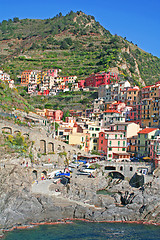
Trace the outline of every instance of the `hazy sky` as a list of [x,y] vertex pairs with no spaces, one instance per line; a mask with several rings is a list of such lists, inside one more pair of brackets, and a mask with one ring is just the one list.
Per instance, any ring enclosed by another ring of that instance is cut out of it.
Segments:
[[160,57],[160,0],[103,0],[61,0],[59,1],[51,0],[0,0],[0,7],[1,11],[0,16],[0,21],[15,17],[19,17],[20,19],[29,18],[38,18],[40,19],[51,18],[60,12],[65,15],[72,10],[74,11],[78,11],[80,10],[87,14],[94,16],[97,21],[108,30],[113,34],[117,34],[138,45],[142,49],[156,56]]

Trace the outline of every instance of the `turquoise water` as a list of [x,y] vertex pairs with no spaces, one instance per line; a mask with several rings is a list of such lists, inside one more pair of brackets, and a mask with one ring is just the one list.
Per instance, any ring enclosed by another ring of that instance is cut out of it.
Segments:
[[157,226],[132,224],[112,223],[92,223],[76,221],[72,224],[47,225],[45,225],[36,227],[36,228],[21,230],[15,230],[6,234],[4,239],[7,240],[107,240],[105,239],[119,240],[123,239],[124,240],[152,240],[152,239],[156,240],[160,240],[160,227]]

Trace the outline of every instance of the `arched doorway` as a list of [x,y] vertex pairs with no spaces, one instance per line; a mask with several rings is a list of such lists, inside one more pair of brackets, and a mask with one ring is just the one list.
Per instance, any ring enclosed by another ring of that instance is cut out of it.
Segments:
[[48,145],[48,153],[54,152],[54,144],[51,142],[49,142]]
[[29,138],[29,134],[28,133],[24,133],[23,135],[25,138]]
[[3,127],[2,129],[2,133],[5,133],[12,134],[12,129],[9,127]]
[[18,130],[16,130],[15,132],[14,130],[14,135],[16,135],[22,133]]
[[32,176],[33,180],[36,180],[37,178],[37,170],[33,170],[32,172]]
[[61,151],[61,145],[58,145],[58,146],[57,150],[60,151]]
[[46,153],[46,141],[44,140],[40,140],[40,152],[42,153]]

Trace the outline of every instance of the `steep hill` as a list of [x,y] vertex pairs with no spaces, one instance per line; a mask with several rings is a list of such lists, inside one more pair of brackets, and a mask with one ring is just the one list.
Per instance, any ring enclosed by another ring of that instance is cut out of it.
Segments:
[[56,17],[44,20],[34,19],[24,19],[20,20],[17,18],[2,21],[0,25],[0,59],[1,68],[11,74],[14,79],[25,69],[37,69],[58,68],[62,68],[62,75],[77,75],[81,79],[87,76],[93,72],[112,70],[116,71],[124,77],[140,85],[149,84],[153,83],[159,80],[160,74],[160,59],[140,49],[134,44],[119,36],[113,35],[96,21],[93,16],[87,15],[80,11],[75,13],[72,11],[64,17],[60,12]]

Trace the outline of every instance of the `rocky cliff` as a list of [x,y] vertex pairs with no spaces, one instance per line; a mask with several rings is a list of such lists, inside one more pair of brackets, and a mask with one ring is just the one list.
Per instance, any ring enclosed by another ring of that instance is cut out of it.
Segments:
[[[90,179],[87,177],[72,176],[70,184],[66,185],[59,183],[58,185],[50,182],[48,192],[47,194],[42,191],[37,192],[33,191],[32,179],[30,174],[31,170],[17,165],[7,165],[1,166],[0,173],[0,223],[0,229],[7,229],[19,225],[26,225],[35,222],[48,222],[66,218],[81,218],[96,221],[143,221],[160,223],[160,207],[159,203],[160,193],[160,180],[158,176],[153,178],[151,182],[140,188],[132,188],[127,181],[116,180],[104,177],[100,174],[96,178]],[[104,189],[103,194],[96,194],[99,189]],[[59,188],[59,196],[56,191],[56,188]],[[40,181],[37,185],[41,184]]]

